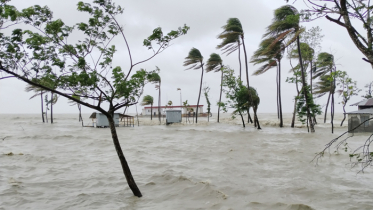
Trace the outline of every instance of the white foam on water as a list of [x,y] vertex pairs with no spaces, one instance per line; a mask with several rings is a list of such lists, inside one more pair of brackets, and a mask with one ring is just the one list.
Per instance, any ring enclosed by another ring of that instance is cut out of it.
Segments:
[[[134,197],[127,184],[112,142],[110,130],[86,127],[82,128],[77,116],[56,114],[55,124],[43,124],[38,115],[0,115],[0,209],[241,209],[280,209],[287,210],[336,209],[373,209],[372,192],[373,170],[369,169],[363,174],[357,174],[358,168],[350,169],[348,152],[340,151],[336,153],[326,154],[317,167],[311,161],[317,152],[321,151],[324,145],[347,129],[347,121],[343,127],[338,127],[343,115],[337,115],[335,122],[335,133],[331,134],[330,123],[323,124],[323,118],[319,118],[315,134],[308,133],[305,126],[297,121],[296,128],[290,128],[291,114],[284,114],[284,128],[280,128],[276,114],[260,114],[259,119],[263,130],[256,130],[251,123],[243,129],[240,118],[233,119],[227,114],[223,114],[220,123],[216,123],[216,113],[207,123],[207,118],[198,118],[198,124],[188,123],[165,125],[156,118],[151,120],[147,117],[139,117],[139,127],[135,118],[136,127],[118,127],[117,131],[124,153],[131,168],[134,178],[143,194],[142,198]],[[366,135],[359,135],[349,140],[350,147],[355,148],[366,139]],[[85,123],[89,124],[88,115],[84,115]]]

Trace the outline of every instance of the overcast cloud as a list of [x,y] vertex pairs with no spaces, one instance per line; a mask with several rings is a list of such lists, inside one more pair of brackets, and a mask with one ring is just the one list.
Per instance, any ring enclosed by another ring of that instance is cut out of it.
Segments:
[[[189,104],[196,104],[198,95],[201,70],[184,70],[183,61],[192,47],[198,48],[206,61],[211,53],[222,54],[215,47],[221,42],[216,38],[228,18],[235,17],[239,18],[245,31],[245,41],[249,59],[258,46],[265,29],[270,23],[273,16],[273,10],[285,4],[284,0],[232,0],[228,1],[216,0],[192,0],[186,1],[164,0],[134,0],[130,1],[115,1],[126,9],[124,14],[117,19],[124,26],[124,30],[130,45],[134,61],[140,61],[152,54],[142,44],[143,39],[150,35],[153,29],[157,27],[162,27],[163,31],[167,32],[185,24],[191,27],[188,34],[179,38],[165,51],[150,61],[136,67],[135,70],[142,68],[153,70],[157,66],[161,69],[162,85],[162,105],[166,104],[168,100],[172,100],[175,106],[180,104],[180,95],[176,88],[181,88],[183,101],[188,100]],[[362,90],[364,85],[372,80],[372,69],[370,65],[362,60],[363,54],[358,51],[343,28],[324,19],[320,19],[310,23],[301,23],[308,28],[317,25],[321,27],[325,36],[322,43],[322,51],[333,53],[337,59],[338,69],[346,71],[357,83]],[[40,113],[40,101],[36,99],[29,100],[32,94],[24,92],[25,84],[15,79],[0,80],[0,113]],[[276,86],[274,69],[260,76],[250,76],[258,68],[249,64],[250,85],[256,88],[261,99],[259,112],[276,113]],[[42,5],[48,5],[54,12],[55,18],[60,18],[69,25],[86,20],[88,16],[76,11],[76,0],[53,1],[49,0],[12,0],[11,3],[21,9],[35,4]],[[290,66],[285,58],[282,63],[282,93],[283,111],[290,114],[293,110],[293,98],[296,93],[294,85],[285,82]],[[212,112],[217,112],[216,104],[219,94],[220,74],[212,72],[204,75],[204,83],[210,87],[210,100],[213,104]],[[128,69],[129,65],[128,55],[123,40],[119,37],[114,42],[118,51],[114,58],[114,66],[120,65],[123,69]],[[77,111],[75,107],[70,107],[65,99],[61,99],[54,107],[54,113],[73,113]],[[237,52],[227,56],[221,55],[225,64],[238,71],[238,63]],[[157,92],[152,84],[147,84],[143,95],[151,95],[157,99]],[[302,0],[294,4],[299,10],[305,7]],[[326,98],[320,98],[317,102],[323,106],[326,102]],[[359,101],[362,97],[358,96],[351,100],[351,103]],[[336,111],[342,112],[341,106],[337,104]],[[201,96],[201,103],[206,105],[206,100]],[[83,112],[92,112],[87,108],[83,108]],[[349,106],[347,110],[354,110],[357,108]],[[135,112],[134,106],[129,112]],[[336,96],[336,101],[342,100]],[[137,109],[143,108],[139,104]]]

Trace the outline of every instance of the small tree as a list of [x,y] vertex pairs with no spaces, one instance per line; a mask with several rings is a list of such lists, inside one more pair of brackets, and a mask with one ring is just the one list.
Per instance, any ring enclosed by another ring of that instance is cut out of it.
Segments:
[[352,80],[347,74],[347,72],[343,71],[337,71],[335,72],[337,83],[340,89],[335,92],[339,93],[342,98],[341,102],[339,102],[343,107],[344,117],[342,121],[341,122],[340,126],[342,126],[344,121],[346,117],[346,114],[345,107],[348,102],[351,98],[353,96],[358,95],[358,93],[362,90],[358,88],[357,87],[357,82]]
[[209,100],[209,96],[208,94],[210,90],[211,89],[207,86],[206,85],[203,89],[205,98],[206,98],[207,106],[208,122],[209,122],[210,110],[211,110],[210,108],[211,104]]
[[[152,34],[142,42],[148,50],[153,50],[153,55],[142,61],[134,62],[132,56],[130,48],[122,27],[118,22],[116,17],[123,13],[123,8],[117,5],[111,0],[94,0],[95,7],[87,3],[79,2],[77,6],[78,11],[87,13],[91,16],[87,22],[80,22],[73,26],[67,26],[61,19],[53,20],[53,13],[48,7],[34,6],[23,10],[17,19],[11,18],[9,26],[19,23],[27,25],[32,30],[15,29],[8,35],[0,32],[0,71],[17,78],[27,83],[71,100],[102,113],[106,116],[109,122],[113,143],[129,186],[135,196],[141,197],[142,195],[135,182],[126,159],[123,153],[116,130],[113,118],[115,110],[136,104],[138,99],[141,94],[146,80],[150,74],[155,73],[142,70],[132,72],[134,67],[151,59],[169,47],[171,41],[187,33],[189,27],[185,25],[164,35],[160,27],[154,29]],[[121,67],[112,67],[116,46],[110,44],[113,39],[118,36],[123,38],[124,45],[127,49],[130,62],[128,71],[123,71]],[[78,97],[91,99],[98,101],[97,105],[80,100],[71,96],[79,91],[83,94]],[[48,80],[53,81],[53,88],[37,81]],[[1,9],[0,14],[0,23],[7,21],[8,16],[4,15]],[[74,43],[77,33],[85,38]],[[7,1],[2,0],[0,3],[2,7],[7,6]],[[107,103],[107,110],[102,107],[103,103]],[[68,39],[73,36],[72,40]]]
[[254,107],[254,117],[255,125],[258,125],[258,129],[261,129],[259,123],[256,113],[260,100],[257,94],[255,89],[251,87],[248,88],[242,84],[242,81],[234,76],[234,70],[227,67],[224,71],[223,82],[223,87],[227,87],[223,90],[226,94],[227,101],[218,103],[226,113],[228,108],[232,108],[233,110],[232,116],[234,119],[236,115],[240,115],[242,122],[244,128],[245,126],[245,122],[243,118],[243,114],[248,111],[250,107]]
[[372,90],[373,82],[371,82],[367,84],[363,87],[367,88],[366,90],[366,94],[361,97],[368,99],[372,98]]

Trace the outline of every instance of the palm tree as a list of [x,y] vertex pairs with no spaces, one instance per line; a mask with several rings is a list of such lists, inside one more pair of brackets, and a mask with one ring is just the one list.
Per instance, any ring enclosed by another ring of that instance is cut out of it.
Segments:
[[[83,119],[81,113],[81,104],[78,103],[74,101],[69,99],[68,102],[69,104],[70,102],[71,106],[77,105],[79,112],[79,122],[82,122],[82,127],[84,127],[84,124]],[[74,98],[80,100],[84,99],[80,96],[82,92],[80,91],[75,92],[72,96]]]
[[160,70],[157,66],[156,68],[156,72],[154,72],[148,75],[148,81],[154,84],[156,84],[155,87],[159,92],[158,103],[158,114],[159,122],[161,122],[161,113],[160,109],[161,103],[161,78],[159,74]]
[[203,61],[203,57],[198,49],[194,48],[192,48],[189,52],[188,56],[186,57],[184,62],[184,66],[191,66],[186,70],[192,69],[197,70],[201,68],[202,69],[200,87],[199,94],[197,103],[196,116],[196,124],[198,120],[198,113],[200,97],[202,88],[203,76],[204,71],[203,67],[204,65]]
[[[330,82],[324,81],[328,79],[335,69],[334,66],[334,57],[333,55],[326,52],[321,52],[318,56],[316,62],[314,79],[316,78],[320,78],[320,82],[324,85],[330,85],[327,87],[329,87],[328,91],[324,93],[330,92],[329,93],[328,98],[325,110],[324,119],[324,124],[326,121],[327,111],[330,100],[331,97],[333,101],[334,95],[334,91],[335,87],[333,88],[334,85]],[[320,87],[318,87],[318,97],[322,97],[320,95]],[[325,74],[326,75],[329,74],[326,78]],[[326,88],[326,86],[323,87]]]
[[153,114],[152,109],[153,103],[154,101],[152,96],[148,95],[144,96],[142,101],[141,104],[142,106],[147,105],[151,105],[151,119],[152,121],[152,116]]
[[[273,67],[277,67],[277,75],[276,79],[277,87],[277,103],[278,117],[280,120],[280,127],[283,127],[282,107],[281,98],[281,60],[283,56],[284,49],[284,45],[282,40],[275,43],[275,37],[271,37],[263,40],[260,44],[259,49],[255,51],[251,59],[251,63],[254,63],[254,65],[263,64],[260,68],[253,73],[253,75],[259,75],[264,73]],[[269,46],[274,42],[274,46]]]
[[25,91],[28,92],[35,92],[35,94],[29,98],[32,99],[40,95],[41,99],[41,106],[42,120],[44,124],[45,120],[44,118],[43,101],[43,95],[46,91],[45,90],[38,87],[34,86],[27,84],[29,85],[26,85]]
[[235,51],[238,50],[239,67],[239,77],[241,81],[241,58],[240,53],[241,55],[240,48],[240,44],[241,46],[240,39],[240,35],[242,32],[242,28],[241,24],[237,18],[231,18],[227,20],[227,24],[222,27],[224,29],[222,33],[218,35],[218,39],[222,39],[222,43],[217,46],[217,49],[221,49],[222,51],[228,55],[229,55]]
[[286,5],[279,8],[274,11],[274,18],[271,25],[267,26],[267,32],[263,37],[276,37],[274,43],[269,47],[273,47],[276,42],[283,40],[288,37],[289,41],[286,43],[284,47],[288,46],[296,40],[298,51],[299,57],[299,61],[301,72],[302,86],[303,84],[302,91],[304,92],[305,102],[307,113],[307,120],[310,122],[311,132],[314,132],[314,125],[311,119],[311,111],[310,107],[313,102],[312,98],[308,92],[307,83],[306,84],[305,73],[302,58],[300,46],[299,36],[305,29],[300,27],[299,22],[299,13],[296,8],[290,5]]
[[249,89],[250,102],[250,106],[253,107],[254,115],[254,126],[258,128],[256,129],[261,129],[257,114],[257,110],[260,103],[260,99],[258,94],[255,88],[251,87]]
[[212,53],[206,64],[206,71],[207,73],[211,71],[218,72],[220,71],[221,73],[221,80],[220,87],[221,85],[220,91],[219,104],[218,111],[218,115],[217,122],[219,122],[220,116],[220,106],[222,94],[222,90],[223,74],[223,66],[221,57],[217,54],[216,53]]

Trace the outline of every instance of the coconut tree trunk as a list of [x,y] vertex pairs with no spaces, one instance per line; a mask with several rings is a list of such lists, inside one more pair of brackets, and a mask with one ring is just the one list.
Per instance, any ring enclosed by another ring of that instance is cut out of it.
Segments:
[[242,71],[241,72],[242,67],[241,63],[241,59],[240,52],[241,54],[240,47],[240,42],[238,39],[237,43],[238,41],[238,52],[239,66],[239,77],[242,82],[241,75],[243,74],[241,73]]
[[280,122],[280,127],[283,127],[283,120],[282,111],[281,94],[281,62],[282,61],[278,60],[278,65],[279,63],[278,68],[278,100],[279,106]]
[[41,105],[42,119],[43,123],[45,123],[44,116],[44,115],[43,111],[44,113],[43,108],[43,93],[41,90]]
[[291,128],[294,128],[295,121],[296,111],[297,97],[299,97],[299,93],[298,92],[296,99],[295,97],[294,106],[293,113],[291,125]]
[[[299,61],[301,69],[302,81],[303,88],[302,86],[302,88],[304,92],[304,94],[306,105],[307,113],[307,117],[310,118],[311,116],[309,104],[309,96],[306,90],[306,82],[305,77],[303,64],[302,59],[300,47],[299,36],[297,36],[297,45],[299,57]],[[315,132],[315,131],[313,123],[310,123],[311,132]]]
[[53,92],[51,92],[51,124],[53,124]]
[[325,110],[324,119],[324,123],[326,123],[327,112],[329,103],[330,102],[331,94],[331,90],[329,93],[327,102]]
[[221,72],[221,83],[220,87],[221,85],[220,94],[219,100],[218,115],[217,121],[219,124],[220,114],[220,106],[222,95],[222,88],[223,76],[223,72],[221,69],[222,74]]
[[249,84],[249,79],[248,70],[247,55],[244,41],[244,37],[245,36],[241,35],[242,42],[244,51],[245,60],[246,76],[247,85],[248,89],[250,87]]
[[154,104],[151,104],[151,121],[152,119],[153,114],[152,109],[152,105]]
[[312,79],[313,75],[313,63],[311,59],[310,64],[310,68],[311,66],[310,73],[310,92],[313,97],[313,77]]
[[277,65],[276,78],[276,88],[277,102],[276,100],[277,104],[277,119],[280,119],[280,114],[278,102],[278,67]]
[[197,103],[196,114],[196,124],[198,120],[198,116],[199,104],[200,98],[202,86],[203,76],[204,71],[203,67],[203,63],[201,62],[202,73],[201,76],[200,87],[198,99]]
[[121,147],[117,134],[116,129],[113,118],[113,113],[111,114],[107,113],[109,114],[106,115],[109,123],[112,137],[115,148],[118,156],[125,176],[128,184],[134,195],[138,197],[142,197],[142,195],[135,182],[132,175],[128,164],[121,148]]
[[161,103],[161,82],[159,82],[159,91],[158,106],[158,115],[159,121],[161,124],[161,113],[160,109]]

